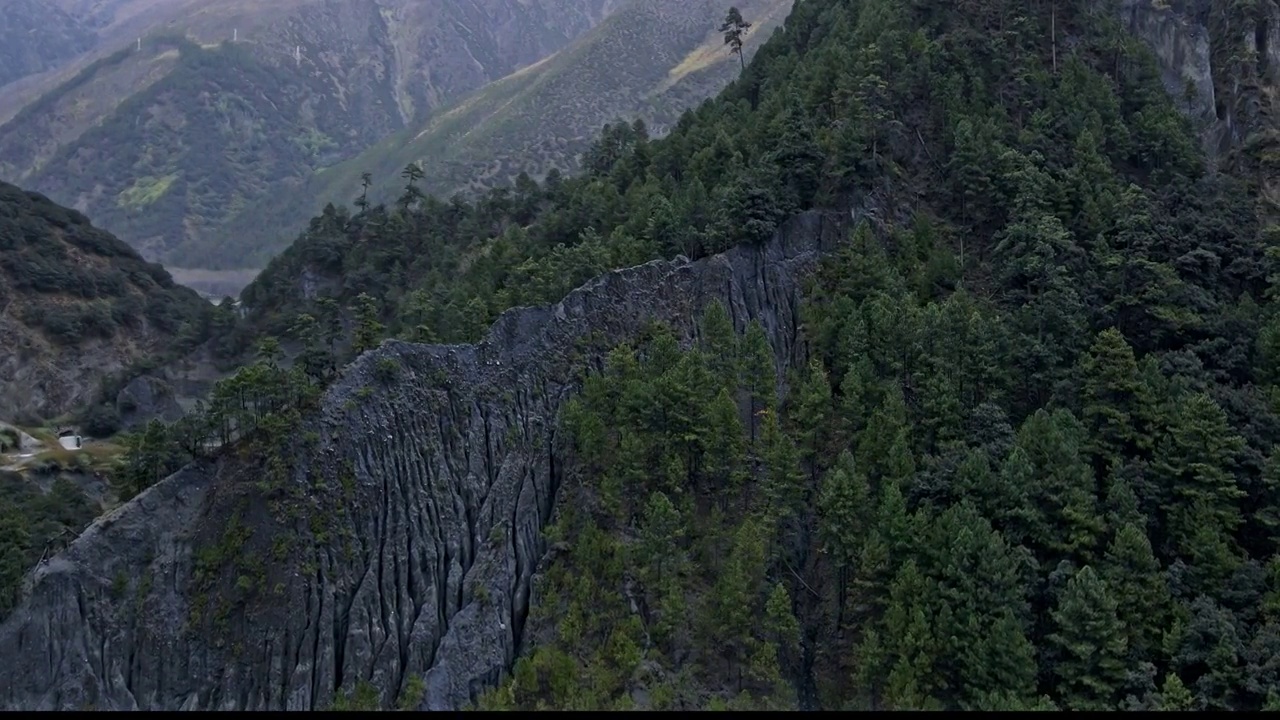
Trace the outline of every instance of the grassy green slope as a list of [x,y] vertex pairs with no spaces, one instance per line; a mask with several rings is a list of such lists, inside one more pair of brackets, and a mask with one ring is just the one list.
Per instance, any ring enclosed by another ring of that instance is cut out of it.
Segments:
[[94,214],[97,221],[124,234],[139,250],[152,257],[170,259],[174,245],[219,222],[264,191],[268,184],[308,171],[319,156],[337,144],[329,136],[336,128],[324,122],[306,123],[301,107],[307,98],[324,92],[323,82],[307,83],[306,79],[256,61],[243,48],[229,44],[207,49],[181,40],[181,58],[170,73],[142,93],[129,97],[104,121],[61,149],[29,179],[33,185],[52,196],[66,199]]
[[0,127],[0,175],[15,182],[24,182],[48,163],[63,146],[73,142],[113,112],[121,103],[132,95],[144,91],[172,71],[180,58],[181,42],[168,38],[150,38],[141,54],[133,48],[125,48],[98,59],[20,110],[11,120]]

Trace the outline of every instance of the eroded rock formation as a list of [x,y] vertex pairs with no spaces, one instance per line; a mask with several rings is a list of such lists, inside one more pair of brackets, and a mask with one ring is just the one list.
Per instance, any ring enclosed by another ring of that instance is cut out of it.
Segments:
[[702,261],[658,261],[600,276],[551,307],[516,309],[503,314],[478,346],[426,346],[391,341],[361,357],[325,395],[320,411],[300,426],[287,456],[277,460],[235,456],[189,466],[93,524],[70,548],[35,570],[25,600],[0,628],[0,705],[10,709],[320,709],[363,682],[381,690],[383,704],[392,705],[415,675],[425,680],[424,709],[450,709],[466,703],[513,661],[527,612],[530,583],[545,549],[540,531],[550,516],[566,454],[556,432],[556,415],[584,369],[653,320],[666,322],[688,339],[706,302],[722,300],[739,328],[759,318],[772,340],[780,370],[800,357],[798,299],[818,256],[846,235],[849,216],[811,213],[794,218],[763,248],[739,248]]

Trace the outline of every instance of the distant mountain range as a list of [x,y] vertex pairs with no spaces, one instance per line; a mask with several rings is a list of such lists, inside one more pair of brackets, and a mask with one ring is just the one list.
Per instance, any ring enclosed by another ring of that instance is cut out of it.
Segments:
[[[231,278],[227,290],[242,284],[251,274],[199,272],[259,267],[289,242],[307,219],[329,200],[351,202],[363,171],[374,174],[374,198],[389,198],[405,164],[422,161],[428,189],[441,192],[508,182],[522,171],[538,178],[553,166],[572,170],[576,156],[602,124],[617,118],[643,117],[657,131],[730,81],[736,65],[715,29],[727,8],[718,0],[278,0],[269,3],[223,0],[0,0],[0,120],[0,176],[83,212],[185,281]],[[748,54],[786,14],[793,0],[752,0],[738,4],[756,25],[748,37]]]
[[[594,26],[619,4],[619,0],[450,0],[426,3],[413,0],[294,0],[249,3],[239,0],[118,0],[114,2],[78,3],[65,14],[82,19],[74,36],[83,38],[86,18],[102,17],[93,49],[42,74],[25,78],[3,94],[18,94],[21,107],[0,129],[0,175],[85,212],[153,259],[180,266],[193,248],[220,243],[219,227],[265,194],[349,157],[430,112],[440,104],[547,56]],[[12,36],[39,25],[42,4],[23,1],[7,9]],[[145,9],[152,23],[139,28],[125,18],[140,18]]]
[[[598,138],[602,125],[617,120],[643,119],[652,134],[663,134],[685,110],[696,106],[735,78],[740,64],[727,50],[717,29],[725,11],[720,0],[639,0],[628,4],[574,43],[546,59],[492,83],[378,143],[356,157],[312,175],[307,181],[263,200],[259,207],[239,214],[226,241],[244,246],[230,256],[265,260],[284,248],[306,221],[328,202],[349,204],[359,192],[363,172],[371,175],[370,201],[389,202],[402,191],[401,172],[409,163],[419,163],[424,171],[424,190],[444,196],[460,191],[512,184],[522,172],[539,181],[550,169],[577,170],[579,154]],[[793,0],[749,0],[738,5],[754,21],[744,50],[748,56],[784,20]],[[218,258],[206,255],[200,262],[216,268]]]

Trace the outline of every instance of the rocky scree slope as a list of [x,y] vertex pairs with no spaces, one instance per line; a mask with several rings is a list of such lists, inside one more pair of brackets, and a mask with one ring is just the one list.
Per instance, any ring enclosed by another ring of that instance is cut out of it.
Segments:
[[364,682],[379,690],[381,703],[391,705],[415,677],[425,680],[424,709],[453,709],[467,703],[514,661],[527,613],[531,580],[545,549],[540,531],[550,518],[560,476],[571,459],[555,432],[557,413],[587,365],[600,365],[611,346],[635,336],[651,321],[667,322],[688,339],[708,301],[723,301],[740,331],[752,317],[763,322],[781,370],[800,359],[798,302],[803,282],[822,253],[847,235],[849,215],[809,213],[793,218],[762,248],[741,247],[701,261],[657,261],[600,276],[553,306],[508,310],[477,346],[427,346],[391,341],[359,358],[325,394],[320,411],[296,432],[297,442],[281,461],[255,459],[233,450],[215,461],[190,465],[95,523],[64,552],[34,571],[26,596],[0,631],[0,707],[15,709],[320,709]]

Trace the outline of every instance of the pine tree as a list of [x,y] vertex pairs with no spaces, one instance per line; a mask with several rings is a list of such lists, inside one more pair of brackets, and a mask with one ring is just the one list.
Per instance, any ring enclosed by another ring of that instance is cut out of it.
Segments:
[[738,340],[727,311],[721,302],[713,301],[704,311],[701,325],[702,333],[702,346],[708,357],[708,366],[715,379],[731,392],[736,392],[739,382]]
[[[1229,426],[1225,413],[1207,394],[1199,393],[1185,398],[1174,406],[1170,426],[1160,444],[1151,468],[1168,494],[1162,503],[1170,539],[1179,554],[1185,557],[1196,551],[1192,538],[1206,525],[1224,536],[1230,536],[1241,522],[1238,503],[1244,494],[1229,471],[1245,443]],[[1203,516],[1192,517],[1199,502]]]
[[1072,223],[1077,237],[1086,242],[1091,240],[1107,229],[1106,225],[1116,212],[1116,198],[1119,194],[1114,172],[1093,132],[1086,127],[1077,137],[1074,149],[1074,164],[1068,173],[1067,183],[1076,213]]
[[867,421],[878,402],[874,372],[869,359],[864,354],[850,364],[840,382],[840,395],[837,412],[840,422],[838,426],[841,431],[840,438],[843,443],[850,444],[865,428]]
[[898,710],[924,710],[941,709],[941,705],[933,695],[935,675],[933,668],[936,655],[935,639],[920,599],[928,596],[928,583],[913,560],[908,560],[902,567],[892,585],[884,623],[884,636],[889,641],[885,659],[888,663],[883,702],[887,708]]
[[32,540],[28,521],[13,507],[0,506],[0,617],[5,617],[18,601],[20,597],[22,579],[27,569],[27,563],[32,562],[35,558],[28,560],[27,555]]
[[708,637],[712,647],[719,648],[728,670],[740,677],[744,661],[751,646],[751,630],[755,625],[753,618],[757,608],[757,600],[765,568],[765,544],[761,529],[755,519],[749,518],[735,532],[733,548],[707,600],[704,626],[709,630]]
[[795,693],[790,683],[785,680],[785,670],[789,659],[797,659],[801,635],[800,626],[793,612],[791,597],[782,583],[776,583],[769,596],[765,606],[764,638],[760,644],[764,653],[773,655],[775,667],[779,668],[771,690],[770,704],[777,709],[795,709],[796,701]]
[[936,367],[925,375],[921,389],[921,407],[920,420],[926,452],[937,454],[951,447],[962,444],[960,439],[963,427],[962,407],[959,395],[947,373]]
[[882,483],[873,526],[866,543],[859,551],[854,584],[857,589],[857,601],[878,610],[883,609],[891,582],[904,559],[914,556],[917,529],[914,517],[908,511],[899,481],[888,480]]
[[864,545],[874,511],[871,501],[871,493],[865,477],[856,472],[852,455],[846,450],[840,454],[832,468],[826,474],[818,499],[819,524],[818,533],[824,552],[830,556],[836,569],[837,627],[841,624],[847,597],[847,586],[859,552]]
[[278,339],[272,336],[268,336],[260,339],[258,350],[258,359],[268,367],[272,369],[277,369],[279,361],[283,358],[284,354]]
[[963,669],[959,677],[964,698],[959,702],[962,709],[969,710],[1028,709],[1033,705],[1037,669],[1035,648],[1027,637],[1022,625],[1009,609],[996,612],[994,622],[975,614],[970,615],[966,636],[981,639],[978,643],[957,648],[960,661],[957,665]]
[[376,347],[382,338],[384,327],[378,318],[379,314],[376,301],[366,293],[362,293],[356,297],[352,310],[355,321],[355,327],[352,350],[356,356]]
[[750,436],[753,447],[756,443],[762,414],[772,413],[776,403],[776,371],[773,352],[763,327],[759,322],[754,320],[749,324],[742,347],[743,375],[742,385],[750,394],[751,400],[750,411],[751,417]]
[[998,472],[992,470],[986,450],[971,450],[956,470],[953,490],[960,499],[969,499],[1009,541],[1020,541],[1034,524],[1036,515],[1029,502],[1028,489],[1031,484],[1031,476],[1034,471],[1025,453],[1019,448],[1015,448]]
[[404,192],[398,200],[402,213],[407,213],[409,207],[424,195],[416,184],[426,175],[418,162],[408,164],[401,173],[401,177],[406,181]]
[[1139,376],[1132,349],[1116,329],[1110,328],[1099,334],[1096,341],[1081,363],[1084,386],[1084,422],[1090,433],[1090,448],[1097,461],[1096,468],[1103,472],[1124,458],[1151,449],[1151,439],[1146,425],[1151,403],[1146,392],[1147,388]]
[[1024,549],[1011,547],[970,501],[952,505],[925,524],[923,533],[917,532],[916,540],[921,568],[938,587],[937,595],[929,600],[933,619],[932,626],[939,645],[939,656],[933,668],[938,686],[948,688],[960,707],[975,707],[992,693],[1030,701],[1035,685],[1034,649],[1026,637],[1023,623],[1030,619],[1026,599],[1031,559]]
[[685,531],[680,513],[667,496],[658,490],[650,494],[645,511],[641,534],[643,553],[641,563],[652,569],[651,577],[659,581],[667,576],[667,572],[678,564],[679,545],[685,536]]
[[1194,698],[1176,673],[1168,673],[1165,678],[1159,696],[1157,709],[1163,711],[1187,711],[1195,709]]
[[1111,528],[1118,529],[1130,524],[1141,529],[1146,527],[1148,522],[1147,517],[1142,513],[1139,500],[1126,476],[1121,472],[1124,468],[1118,468],[1111,475],[1109,480],[1106,484],[1106,495],[1104,504],[1106,511],[1106,521]]
[[404,303],[400,318],[405,332],[404,337],[411,342],[426,343],[438,342],[438,338],[432,328],[433,318],[436,311],[432,299],[425,290],[420,289],[410,293]]
[[1017,443],[1026,453],[1034,469],[1034,477],[1038,479],[1034,500],[1040,511],[1040,523],[1031,538],[1039,548],[1045,548],[1048,565],[1055,565],[1059,559],[1070,559],[1081,566],[1092,559],[1103,529],[1103,521],[1097,507],[1096,481],[1092,469],[1083,461],[1080,444],[1084,430],[1068,411],[1060,410],[1051,414],[1042,409],[1028,418],[1018,433]]
[[1070,579],[1056,609],[1052,613],[1055,629],[1046,639],[1060,654],[1054,670],[1059,680],[1058,692],[1066,709],[1082,711],[1106,711],[1115,709],[1120,689],[1125,679],[1127,646],[1125,629],[1117,614],[1117,604],[1103,580],[1089,566],[1085,566]]
[[1118,617],[1125,626],[1128,646],[1134,657],[1144,658],[1159,650],[1163,631],[1167,627],[1171,599],[1166,581],[1145,533],[1135,525],[1127,524],[1119,530],[1107,551],[1101,567],[1101,576],[1108,584],[1116,601]]
[[321,345],[322,339],[318,321],[310,314],[302,313],[296,319],[289,333],[302,344],[302,350],[294,361],[309,376],[318,381],[324,378],[326,369],[332,360],[327,355]]
[[1257,510],[1253,518],[1261,530],[1263,546],[1270,554],[1280,552],[1280,452],[1273,451],[1268,457],[1263,468],[1260,496],[1257,500]]
[[738,244],[763,245],[771,239],[780,223],[785,217],[787,209],[780,204],[778,181],[779,173],[776,168],[763,166],[748,170],[738,170],[729,183],[722,185],[716,194],[717,199],[713,231],[717,244],[711,250],[720,251]]
[[372,181],[372,174],[364,171],[361,175],[361,194],[354,204],[363,212],[367,210],[369,205],[368,198],[368,189]]
[[764,491],[768,504],[768,515],[782,527],[786,526],[803,511],[804,490],[803,475],[800,468],[800,453],[787,433],[780,427],[775,414],[769,414],[765,419],[761,436],[765,473]]
[[859,440],[855,457],[858,465],[872,479],[892,478],[896,480],[906,480],[914,473],[915,468],[905,407],[901,392],[896,386],[890,386],[889,391],[885,393],[883,401],[873,414]]
[[801,381],[794,390],[794,399],[789,408],[802,458],[808,467],[812,478],[816,481],[819,470],[819,465],[828,454],[831,440],[832,418],[832,408],[831,389],[821,362],[814,358],[809,363]]
[[1174,628],[1165,644],[1171,658],[1170,670],[1196,678],[1192,685],[1198,710],[1242,710],[1239,698],[1241,691],[1240,682],[1242,642],[1237,626],[1238,617],[1206,595],[1200,595],[1186,607],[1179,627]]
[[743,38],[747,31],[751,28],[751,24],[744,19],[737,7],[731,7],[718,31],[724,34],[724,43],[730,47],[731,53],[739,56],[741,68],[745,72],[745,60],[743,56]]
[[742,494],[746,472],[742,464],[745,457],[746,443],[737,405],[731,398],[728,389],[722,389],[706,410],[705,427],[705,450],[703,458],[703,470],[710,483],[715,494],[722,499],[722,506],[728,507],[728,499]]
[[1262,711],[1280,712],[1280,689],[1272,687],[1268,692]]
[[[952,194],[963,222],[971,226],[980,228],[985,225],[989,214],[988,206],[992,203],[994,187],[990,173],[991,169],[997,169],[991,139],[983,137],[984,133],[966,117],[958,123],[954,132],[955,151],[949,157],[946,168],[951,182]],[[961,250],[961,264],[965,261],[963,244]]]
[[1190,538],[1180,553],[1186,562],[1182,584],[1191,592],[1217,598],[1223,597],[1224,590],[1242,564],[1234,539],[1217,524],[1214,511],[1204,499],[1196,499],[1190,508],[1185,508],[1181,516],[1187,524],[1194,529]]
[[[317,318],[320,325],[320,333],[321,339],[331,358],[336,362],[336,344],[341,337],[343,329],[341,311],[336,301],[331,297],[323,297],[316,301]],[[330,372],[334,369],[331,365]]]

